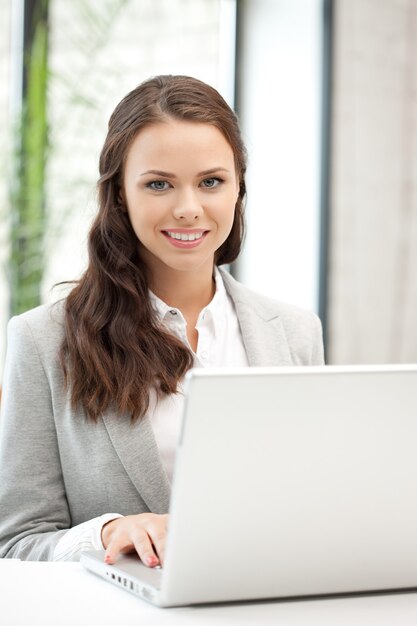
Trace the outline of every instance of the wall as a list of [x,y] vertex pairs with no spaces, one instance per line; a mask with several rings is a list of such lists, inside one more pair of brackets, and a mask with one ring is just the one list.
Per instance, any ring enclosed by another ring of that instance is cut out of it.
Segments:
[[417,3],[413,0],[336,0],[335,5],[334,44],[331,227],[328,320],[328,361],[333,363],[400,362],[417,362],[417,62]]

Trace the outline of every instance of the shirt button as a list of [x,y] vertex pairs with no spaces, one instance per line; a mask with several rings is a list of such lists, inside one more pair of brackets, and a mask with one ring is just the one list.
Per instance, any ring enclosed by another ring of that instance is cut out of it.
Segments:
[[177,315],[177,311],[173,310],[170,310],[170,314],[174,316]]
[[201,352],[201,356],[203,359],[207,359],[208,355],[207,351],[203,351]]

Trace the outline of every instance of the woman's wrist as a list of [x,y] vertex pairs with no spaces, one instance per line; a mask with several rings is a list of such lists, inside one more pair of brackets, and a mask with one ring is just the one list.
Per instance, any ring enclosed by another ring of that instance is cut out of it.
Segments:
[[118,515],[117,517],[111,519],[104,522],[101,529],[101,542],[105,550],[109,543],[115,526],[118,521],[122,516]]

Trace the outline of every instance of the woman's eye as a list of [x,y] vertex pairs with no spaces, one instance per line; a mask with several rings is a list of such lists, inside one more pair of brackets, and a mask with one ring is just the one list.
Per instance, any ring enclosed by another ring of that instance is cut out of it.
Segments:
[[151,189],[153,190],[160,191],[165,191],[169,186],[168,182],[160,180],[161,181],[153,181],[149,182],[146,186]]
[[207,178],[202,181],[202,185],[207,188],[212,188],[216,187],[222,182],[221,179],[217,178]]

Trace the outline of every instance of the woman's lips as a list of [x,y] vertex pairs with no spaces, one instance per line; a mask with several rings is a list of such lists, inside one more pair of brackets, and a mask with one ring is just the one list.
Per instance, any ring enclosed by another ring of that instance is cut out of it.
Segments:
[[209,231],[198,229],[173,229],[171,230],[167,230],[161,231],[164,236],[173,246],[188,249],[193,248],[198,246],[202,243]]

